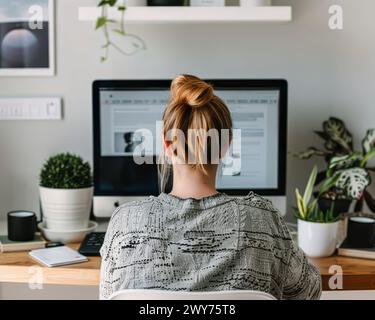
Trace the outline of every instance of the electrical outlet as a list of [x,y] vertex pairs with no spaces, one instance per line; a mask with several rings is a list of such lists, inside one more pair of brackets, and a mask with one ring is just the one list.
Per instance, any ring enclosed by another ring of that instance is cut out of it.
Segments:
[[58,97],[50,97],[48,98],[0,98],[0,120],[62,120],[62,99]]

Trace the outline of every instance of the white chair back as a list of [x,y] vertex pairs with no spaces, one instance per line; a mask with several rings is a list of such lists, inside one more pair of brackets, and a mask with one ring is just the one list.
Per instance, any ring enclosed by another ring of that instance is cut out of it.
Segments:
[[108,299],[110,300],[276,300],[276,298],[269,294],[264,292],[248,290],[222,291],[204,291],[200,292],[180,291],[156,290],[139,289],[129,289],[116,292]]

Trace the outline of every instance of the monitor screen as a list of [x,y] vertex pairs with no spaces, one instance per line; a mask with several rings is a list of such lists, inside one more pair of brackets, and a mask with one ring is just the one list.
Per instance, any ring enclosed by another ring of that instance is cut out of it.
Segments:
[[[157,161],[162,148],[161,125],[162,114],[169,99],[169,81],[96,81],[94,85],[94,167],[95,195],[141,196],[158,194]],[[232,146],[223,162],[219,167],[217,178],[217,188],[221,191],[237,195],[245,194],[252,190],[265,195],[285,195],[286,105],[286,82],[282,80],[227,80],[207,80],[214,85],[216,94],[227,104],[232,116],[234,132]],[[136,163],[134,153],[142,149],[143,156],[147,156],[147,163]]]

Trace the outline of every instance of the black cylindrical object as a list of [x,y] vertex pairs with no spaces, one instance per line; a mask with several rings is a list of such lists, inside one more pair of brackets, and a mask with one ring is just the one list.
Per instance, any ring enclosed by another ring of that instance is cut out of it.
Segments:
[[353,217],[349,219],[348,228],[347,241],[350,246],[356,248],[370,248],[374,247],[375,243],[375,220],[370,218],[360,217]]
[[148,6],[183,6],[185,1],[183,0],[148,0]]
[[36,213],[29,211],[13,211],[8,213],[7,220],[8,218],[8,236],[9,240],[14,241],[33,241],[37,227],[37,222]]

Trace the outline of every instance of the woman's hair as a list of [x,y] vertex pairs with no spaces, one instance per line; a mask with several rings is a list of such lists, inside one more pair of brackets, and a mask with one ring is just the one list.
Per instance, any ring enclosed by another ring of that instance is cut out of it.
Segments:
[[[214,94],[214,90],[212,86],[199,78],[191,75],[179,75],[172,81],[170,100],[163,114],[163,136],[165,140],[171,143],[174,159],[181,163],[189,164],[190,166],[207,174],[206,167],[207,164],[217,164],[229,147],[232,137],[232,121],[229,109],[221,99]],[[159,169],[159,179],[161,191],[165,191],[165,188],[171,173],[171,166],[168,162],[163,151]]]

